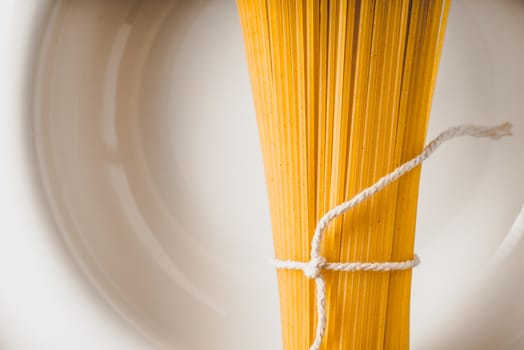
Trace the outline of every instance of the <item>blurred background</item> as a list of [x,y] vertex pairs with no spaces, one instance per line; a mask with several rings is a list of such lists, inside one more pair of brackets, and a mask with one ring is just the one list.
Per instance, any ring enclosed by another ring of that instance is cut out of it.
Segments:
[[[124,0],[5,0],[0,3],[0,195],[0,350],[116,349],[278,349],[280,345],[276,276],[266,260],[272,256],[271,232],[257,130],[239,23],[234,0],[152,1]],[[423,261],[414,273],[412,305],[412,348],[417,349],[524,349],[524,249],[517,229],[507,253],[495,265],[491,260],[524,204],[524,2],[520,0],[456,0],[452,3],[428,137],[447,127],[463,123],[496,124],[509,120],[514,124],[514,137],[496,142],[465,138],[446,145],[425,165],[422,176],[416,248]]]

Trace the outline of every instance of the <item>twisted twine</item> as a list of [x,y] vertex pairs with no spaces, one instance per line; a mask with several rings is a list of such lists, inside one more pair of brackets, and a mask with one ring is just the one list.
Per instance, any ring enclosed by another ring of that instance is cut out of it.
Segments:
[[324,233],[328,226],[336,217],[340,216],[367,199],[418,166],[433,154],[444,142],[460,136],[485,137],[495,139],[511,135],[512,124],[506,123],[493,127],[469,125],[463,125],[450,128],[442,132],[435,138],[427,144],[420,154],[400,166],[388,174],[379,179],[376,183],[362,191],[349,200],[329,210],[319,221],[315,229],[311,245],[310,262],[301,262],[275,259],[270,262],[276,269],[302,270],[307,277],[316,281],[317,326],[315,339],[309,350],[320,350],[327,324],[326,299],[326,284],[321,270],[346,271],[344,272],[366,271],[385,272],[411,269],[418,265],[420,261],[419,257],[415,254],[413,259],[399,262],[349,262],[345,263],[329,262],[321,255],[320,248]]

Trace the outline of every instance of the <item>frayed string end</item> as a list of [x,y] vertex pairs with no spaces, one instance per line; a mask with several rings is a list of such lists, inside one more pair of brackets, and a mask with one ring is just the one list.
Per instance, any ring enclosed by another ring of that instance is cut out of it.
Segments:
[[477,135],[474,136],[483,137],[488,137],[497,140],[503,137],[508,136],[512,136],[512,130],[513,126],[510,122],[506,122],[500,125],[499,125],[492,128],[488,128],[482,131]]

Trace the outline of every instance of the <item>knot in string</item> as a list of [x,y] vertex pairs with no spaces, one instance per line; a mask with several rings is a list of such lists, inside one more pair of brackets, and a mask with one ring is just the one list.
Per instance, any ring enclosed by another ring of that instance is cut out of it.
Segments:
[[452,127],[440,133],[437,137],[427,144],[420,154],[400,166],[388,174],[379,179],[375,184],[363,190],[351,199],[329,210],[319,221],[315,229],[311,245],[311,258],[309,262],[300,262],[288,260],[272,260],[273,266],[278,269],[302,270],[307,277],[316,281],[317,326],[315,339],[309,350],[320,350],[327,323],[326,300],[326,287],[324,278],[321,270],[328,270],[349,272],[364,271],[386,272],[412,269],[419,264],[420,260],[416,254],[413,259],[399,262],[351,262],[347,263],[329,262],[321,255],[320,248],[324,233],[331,221],[380,191],[385,187],[416,167],[432,155],[444,142],[459,136],[488,137],[496,140],[502,137],[511,135],[512,125],[508,122],[498,126],[490,127],[467,125]]
[[320,256],[315,256],[317,257],[312,257],[312,258],[303,271],[306,277],[311,278],[309,279],[314,279],[319,277],[323,268],[325,267],[327,261],[324,257]]

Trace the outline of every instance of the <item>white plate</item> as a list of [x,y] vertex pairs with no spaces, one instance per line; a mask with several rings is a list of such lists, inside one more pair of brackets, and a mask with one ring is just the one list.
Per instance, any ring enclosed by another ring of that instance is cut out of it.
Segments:
[[[36,57],[26,69],[34,72],[32,83],[34,94],[25,101],[33,105],[32,123],[24,126],[33,131],[34,153],[50,214],[78,264],[102,298],[156,348],[197,350],[210,349],[279,349],[280,339],[276,278],[266,259],[272,255],[271,233],[258,136],[235,1],[123,1],[85,0],[49,2],[48,11],[41,11],[41,30],[30,37]],[[524,5],[521,1],[454,1],[451,11],[430,127],[429,136],[450,125],[469,123],[495,124],[509,119],[515,124],[514,137],[497,142],[473,139],[458,140],[444,147],[423,169],[416,249],[424,261],[413,276],[412,335],[414,349],[474,348],[521,348],[520,330],[524,330],[524,302],[515,291],[521,291],[520,270],[512,264],[510,278],[496,280],[500,287],[494,295],[483,281],[472,277],[485,275],[486,260],[491,256],[524,202],[524,131],[522,127],[524,108]]]

